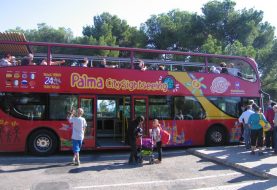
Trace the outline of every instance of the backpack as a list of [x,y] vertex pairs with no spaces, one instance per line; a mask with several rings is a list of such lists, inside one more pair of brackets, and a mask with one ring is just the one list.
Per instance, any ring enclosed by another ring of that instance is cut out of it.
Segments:
[[162,144],[168,144],[170,140],[170,133],[168,131],[164,130],[160,127],[160,132]]

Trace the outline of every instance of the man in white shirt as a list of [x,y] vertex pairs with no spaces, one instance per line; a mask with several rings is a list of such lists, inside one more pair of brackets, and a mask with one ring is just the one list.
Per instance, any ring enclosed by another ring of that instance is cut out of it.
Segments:
[[84,140],[85,128],[87,127],[87,123],[85,119],[81,116],[85,113],[84,112],[82,108],[78,108],[77,113],[77,117],[73,117],[74,113],[75,115],[74,111],[72,111],[68,118],[68,120],[72,125],[72,140],[74,157],[73,158],[73,164],[78,165],[80,165],[79,153],[81,149],[83,138]]
[[227,69],[229,74],[234,76],[238,76],[238,74],[240,70],[239,69],[234,67],[234,63],[231,63],[229,64]]
[[210,68],[210,72],[213,73],[220,74],[220,72],[215,66],[211,66]]
[[238,120],[239,120],[239,123],[242,123],[244,128],[244,132],[243,135],[246,148],[246,149],[250,149],[251,145],[250,138],[250,129],[248,124],[248,120],[251,114],[256,113],[252,110],[252,106],[251,105],[247,105],[247,110],[242,113]]

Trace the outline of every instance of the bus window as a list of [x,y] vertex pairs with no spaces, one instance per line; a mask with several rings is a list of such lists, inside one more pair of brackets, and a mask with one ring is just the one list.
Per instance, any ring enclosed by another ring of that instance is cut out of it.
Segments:
[[224,112],[230,115],[235,117],[239,117],[240,111],[239,112],[241,105],[241,98],[239,97],[207,97],[209,101],[210,101],[217,107]]
[[171,119],[171,107],[172,101],[170,96],[153,96],[149,97],[149,118],[151,119],[155,119],[166,120]]
[[1,102],[1,106],[4,112],[8,113],[13,116],[17,118],[31,120],[41,120],[45,118],[46,99],[47,99],[45,95],[41,94],[31,94],[11,93],[2,93],[1,96],[0,100]]
[[248,97],[243,97],[241,103],[241,114],[244,110],[245,111],[246,104],[247,105],[251,104],[250,103],[250,101],[254,101],[254,103],[258,105],[259,106],[260,106],[260,102],[258,98],[252,97],[254,98]]
[[68,112],[73,109],[77,110],[78,101],[78,97],[73,95],[68,95],[54,94],[50,94],[49,105],[49,116],[51,120],[66,120],[67,118]]
[[145,118],[146,114],[146,100],[144,99],[135,99],[134,104],[135,108],[134,106],[135,111],[134,109],[135,113],[135,118],[137,118],[139,116],[144,116]]
[[116,100],[110,99],[98,99],[97,102],[97,118],[116,118]]
[[84,113],[83,117],[87,120],[85,121],[92,121],[93,119],[93,104],[94,106],[93,99],[91,98],[83,98],[80,100],[80,104],[81,106],[79,107],[83,108],[84,112]]
[[[174,100],[174,111],[175,119],[180,120],[178,119],[189,120],[193,120],[204,119],[205,117],[205,112],[201,105],[195,97],[189,96],[185,96],[187,97],[175,97]],[[180,116],[181,113],[181,118]]]

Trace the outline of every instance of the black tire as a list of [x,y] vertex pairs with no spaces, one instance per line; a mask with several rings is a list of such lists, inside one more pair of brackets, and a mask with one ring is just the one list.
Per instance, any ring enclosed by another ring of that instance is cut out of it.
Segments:
[[29,139],[28,142],[28,149],[30,153],[35,155],[42,156],[47,156],[52,154],[56,152],[58,147],[58,141],[57,137],[54,133],[49,130],[43,129],[36,131],[31,134]]
[[206,140],[206,144],[209,146],[221,146],[226,144],[227,139],[227,135],[223,127],[217,126],[210,128],[207,133]]

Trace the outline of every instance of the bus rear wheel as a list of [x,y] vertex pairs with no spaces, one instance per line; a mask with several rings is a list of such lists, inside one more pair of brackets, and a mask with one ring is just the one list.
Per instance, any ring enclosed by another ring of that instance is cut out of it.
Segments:
[[210,146],[220,146],[225,144],[227,139],[227,135],[223,127],[217,126],[210,128],[207,133],[206,142],[207,145]]
[[45,156],[50,155],[56,152],[58,147],[58,140],[56,135],[52,132],[50,130],[42,129],[43,130],[34,131],[36,132],[32,133],[29,139],[28,144],[28,150],[29,150],[31,154],[42,156]]

